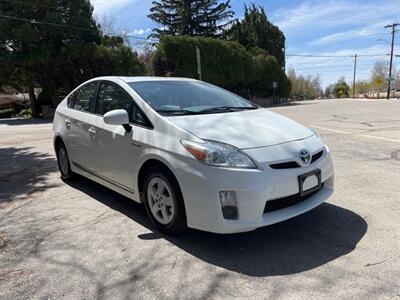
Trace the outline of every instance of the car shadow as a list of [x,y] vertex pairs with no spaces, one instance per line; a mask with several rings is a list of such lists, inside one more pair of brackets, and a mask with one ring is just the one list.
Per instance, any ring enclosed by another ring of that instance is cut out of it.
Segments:
[[167,236],[156,231],[148,219],[142,206],[123,196],[85,178],[80,177],[68,184],[113,209],[120,212],[149,229],[152,233],[145,233],[138,236],[141,240],[150,240],[164,238],[176,246],[207,263],[229,270],[251,276],[260,277],[293,274],[313,269],[336,259],[353,251],[358,243],[366,233],[368,226],[365,220],[357,214],[351,211],[332,204],[326,203],[307,213],[290,220],[250,232],[230,235],[222,235],[193,230],[182,236],[176,237]]

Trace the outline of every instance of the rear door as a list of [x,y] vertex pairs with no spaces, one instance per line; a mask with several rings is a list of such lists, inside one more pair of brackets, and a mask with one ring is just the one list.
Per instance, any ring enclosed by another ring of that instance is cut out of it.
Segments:
[[68,142],[70,159],[74,168],[78,168],[86,170],[92,170],[96,160],[96,147],[98,143],[97,133],[97,129],[99,126],[97,117],[94,113],[94,103],[98,86],[98,82],[90,82],[76,91],[73,105],[69,115],[66,120],[69,129],[68,134]]

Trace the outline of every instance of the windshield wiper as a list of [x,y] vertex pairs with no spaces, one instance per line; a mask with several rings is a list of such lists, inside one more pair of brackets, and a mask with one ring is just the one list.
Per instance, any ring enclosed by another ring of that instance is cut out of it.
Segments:
[[170,110],[166,109],[168,110],[155,110],[159,113],[163,114],[178,115],[189,115],[198,114],[198,112],[189,110],[182,109]]
[[204,109],[199,111],[199,113],[205,113],[222,112],[226,112],[240,110],[248,110],[257,109],[257,107],[256,106],[244,107],[225,106],[219,106],[221,107],[215,107]]
[[161,110],[156,110],[158,113],[168,115],[190,115],[203,114],[210,113],[227,112],[231,111],[244,110],[256,109],[259,108],[255,106],[247,107],[241,107],[225,106],[221,106],[219,107],[214,107],[205,109],[198,111],[191,110],[185,109],[179,109],[167,110],[169,109]]

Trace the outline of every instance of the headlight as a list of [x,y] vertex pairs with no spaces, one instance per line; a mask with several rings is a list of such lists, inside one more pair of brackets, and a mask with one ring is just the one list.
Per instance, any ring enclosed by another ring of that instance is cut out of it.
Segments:
[[256,165],[255,164],[250,157],[235,147],[231,145],[226,144],[212,141],[205,141],[205,143],[201,143],[185,140],[181,140],[181,143],[189,153],[190,153],[197,159],[203,163],[212,166],[223,167],[242,168],[255,169]]
[[317,138],[321,139],[321,137],[319,133],[314,129],[313,128],[309,128],[314,134]]

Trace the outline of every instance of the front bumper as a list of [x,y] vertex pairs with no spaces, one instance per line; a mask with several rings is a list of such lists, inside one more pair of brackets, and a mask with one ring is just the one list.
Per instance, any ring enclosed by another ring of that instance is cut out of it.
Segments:
[[[307,167],[278,170],[270,168],[268,163],[259,164],[259,169],[252,170],[248,169],[237,169],[221,168],[206,166],[197,161],[185,163],[175,170],[176,175],[181,187],[186,209],[188,227],[218,233],[232,233],[249,231],[289,219],[312,209],[324,202],[332,195],[334,182],[332,162],[329,151],[325,149],[324,154],[319,160]],[[320,169],[323,188],[314,195],[303,201],[294,205],[271,212],[263,213],[267,201],[294,195],[299,193],[298,176],[315,169]],[[235,191],[238,211],[238,220],[228,220],[223,218],[219,197],[219,191]],[[280,151],[279,148],[273,151]]]

